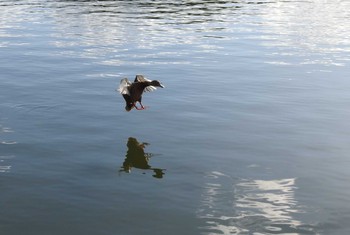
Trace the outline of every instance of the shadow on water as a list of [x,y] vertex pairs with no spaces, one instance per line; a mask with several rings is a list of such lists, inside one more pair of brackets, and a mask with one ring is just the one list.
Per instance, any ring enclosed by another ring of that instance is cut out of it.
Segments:
[[145,170],[152,170],[154,173],[153,177],[158,178],[163,178],[164,172],[165,169],[158,168],[154,168],[149,165],[149,162],[152,156],[155,156],[151,153],[146,153],[144,150],[147,145],[149,145],[149,143],[144,142],[140,143],[136,138],[130,137],[128,138],[127,147],[128,149],[125,156],[125,159],[121,168],[120,172],[125,172],[130,173],[132,168],[135,168]]

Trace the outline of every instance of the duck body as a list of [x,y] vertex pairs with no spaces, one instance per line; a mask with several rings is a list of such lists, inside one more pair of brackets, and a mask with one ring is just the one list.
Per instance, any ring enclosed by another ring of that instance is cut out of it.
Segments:
[[[148,92],[156,90],[156,87],[160,87],[162,88],[164,87],[159,81],[155,80],[150,80],[146,79],[143,75],[136,75],[134,82],[132,83],[126,78],[122,79],[120,83],[118,91],[121,93],[126,103],[125,109],[128,111],[135,107],[138,110],[142,110],[146,108],[141,104],[142,96],[142,95],[144,91],[148,91]],[[139,102],[142,108],[138,108],[136,105],[137,102]]]

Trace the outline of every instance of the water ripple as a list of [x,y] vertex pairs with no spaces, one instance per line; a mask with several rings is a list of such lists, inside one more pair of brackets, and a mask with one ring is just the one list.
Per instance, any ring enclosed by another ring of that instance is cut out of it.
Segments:
[[12,147],[12,145],[16,145],[17,143],[16,141],[10,140],[4,140],[5,137],[11,136],[14,132],[15,131],[11,128],[0,124],[0,169],[0,173],[5,173],[10,172],[12,167],[11,162],[11,160],[16,156],[12,155],[7,155],[5,150],[9,148],[11,149]]
[[12,167],[10,164],[11,159],[12,159],[15,157],[11,155],[3,155],[5,156],[0,156],[0,173],[7,173],[11,171],[11,167]]
[[[24,46],[29,44],[20,40],[10,40],[21,35],[17,29],[23,27],[22,22],[28,21],[33,24],[43,24],[39,14],[35,14],[36,9],[45,9],[46,17],[45,24],[47,28],[53,29],[49,44],[61,49],[55,53],[67,56],[79,56],[98,60],[104,58],[96,63],[117,66],[128,64],[136,65],[165,64],[190,64],[195,63],[190,58],[203,58],[223,55],[231,56],[236,55],[235,45],[236,39],[246,40],[251,44],[265,47],[272,51],[264,62],[271,65],[280,66],[304,66],[321,65],[327,67],[335,67],[344,66],[349,62],[350,40],[347,33],[349,28],[349,14],[345,9],[349,9],[349,2],[339,0],[337,4],[321,1],[212,1],[202,0],[177,2],[167,1],[44,1],[31,1],[31,4],[22,2],[15,5],[2,3],[2,14],[0,18],[0,37],[5,39],[0,43],[0,47],[17,46]],[[135,54],[127,50],[131,48],[148,49],[153,52],[146,51]],[[222,40],[226,40],[231,43],[224,47],[214,47]],[[166,56],[157,52],[173,52],[176,47],[176,56]],[[26,37],[36,37],[37,32],[25,31]],[[196,49],[188,53],[188,45]],[[312,22],[306,27],[303,22]],[[82,47],[81,51],[77,52],[76,47]],[[247,53],[255,51],[248,48]],[[140,56],[135,59],[132,55]],[[298,59],[291,60],[291,56]]]
[[[237,234],[266,233],[291,233],[316,234],[315,226],[310,224],[303,224],[297,217],[298,214],[303,213],[302,207],[295,198],[295,178],[271,180],[253,180],[241,179],[237,181],[221,173],[212,172],[207,178],[209,179],[204,188],[201,207],[198,211],[198,216],[205,221],[205,225],[202,226],[203,234]],[[235,182],[234,187],[230,186],[231,181]]]

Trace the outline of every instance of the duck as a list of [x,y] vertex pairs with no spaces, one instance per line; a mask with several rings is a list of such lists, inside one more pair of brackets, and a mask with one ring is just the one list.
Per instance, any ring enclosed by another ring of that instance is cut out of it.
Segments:
[[[122,95],[125,100],[126,104],[125,109],[128,112],[134,108],[137,110],[144,110],[145,108],[141,102],[143,92],[150,92],[156,90],[158,86],[159,87],[164,88],[164,86],[157,80],[150,80],[146,78],[142,75],[136,75],[134,82],[132,83],[126,78],[121,79],[118,91]],[[141,107],[137,107],[136,104],[138,101]]]

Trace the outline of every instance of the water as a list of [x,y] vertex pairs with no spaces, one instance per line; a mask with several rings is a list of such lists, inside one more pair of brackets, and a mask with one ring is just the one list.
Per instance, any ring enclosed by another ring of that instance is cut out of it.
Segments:
[[[84,1],[52,0],[2,1],[0,19],[0,227],[1,234],[277,234],[350,234],[350,177],[349,108],[350,14],[350,1],[311,0],[307,1],[146,1]],[[147,110],[126,112],[123,98],[114,91],[122,77],[134,78],[135,74],[143,74],[149,78],[159,80],[167,87],[143,96]]]

